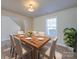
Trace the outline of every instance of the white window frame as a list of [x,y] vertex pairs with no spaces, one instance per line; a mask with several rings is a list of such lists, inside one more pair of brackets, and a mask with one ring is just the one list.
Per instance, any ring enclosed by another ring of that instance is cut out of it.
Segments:
[[[50,29],[53,29],[57,30],[57,17],[53,17],[46,20],[46,28],[47,35],[50,35],[49,30]],[[47,24],[48,21],[51,21],[52,23],[52,20],[50,20],[55,18],[56,20],[56,25],[53,25],[53,28],[52,27],[52,26],[49,28],[47,27],[49,26],[51,26]],[[55,29],[54,27],[55,26]]]

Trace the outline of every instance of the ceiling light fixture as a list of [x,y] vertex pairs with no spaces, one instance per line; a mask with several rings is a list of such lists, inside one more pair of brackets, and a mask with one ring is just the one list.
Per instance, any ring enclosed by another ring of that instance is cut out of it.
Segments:
[[25,8],[30,12],[34,12],[38,7],[38,3],[37,2],[33,0],[28,0],[30,1],[26,1],[24,4]]

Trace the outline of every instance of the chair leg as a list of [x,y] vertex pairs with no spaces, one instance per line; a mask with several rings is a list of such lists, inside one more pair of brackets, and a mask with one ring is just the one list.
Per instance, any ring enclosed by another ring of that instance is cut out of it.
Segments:
[[13,49],[12,45],[10,51],[11,57],[13,57]]
[[11,45],[10,53],[11,55],[12,50],[12,46]]
[[13,48],[13,58],[15,54],[15,48]]
[[15,59],[17,59],[17,52],[15,55]]
[[54,59],[56,59],[56,56],[54,56]]
[[32,50],[29,56],[31,56],[30,59],[32,59]]

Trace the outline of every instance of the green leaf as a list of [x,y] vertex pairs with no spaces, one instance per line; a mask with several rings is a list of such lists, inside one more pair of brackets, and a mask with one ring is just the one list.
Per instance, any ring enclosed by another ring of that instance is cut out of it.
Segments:
[[77,35],[77,31],[73,28],[65,28],[63,32],[64,32],[64,40],[67,45],[71,47],[74,47],[75,43],[76,45]]

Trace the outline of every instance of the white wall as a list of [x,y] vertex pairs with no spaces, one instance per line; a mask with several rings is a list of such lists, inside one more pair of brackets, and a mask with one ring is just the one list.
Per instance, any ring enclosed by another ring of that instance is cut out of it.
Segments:
[[[6,16],[10,17],[14,22],[15,20],[15,23],[21,27],[21,30],[26,31],[27,31],[27,26],[26,28],[27,24],[30,30],[31,30],[30,24],[29,26],[27,23],[31,23],[31,19],[32,20],[30,17],[24,16],[20,14],[13,12],[5,10],[2,10],[1,13],[2,16]],[[24,24],[25,22],[23,21],[26,21],[26,24]]]
[[[15,32],[15,29],[14,28],[16,28],[16,26],[19,26],[21,28],[21,30],[25,31],[26,33],[28,30],[31,30],[31,22],[32,22],[32,19],[28,17],[25,16],[22,16],[22,15],[13,12],[15,12],[7,11],[7,10],[3,10],[1,11],[1,16],[5,16],[5,17],[3,17],[1,19],[2,22],[1,22],[2,24],[1,27],[4,27],[4,28],[2,28],[2,30],[1,31],[2,33],[1,33],[2,37],[4,37],[4,38],[1,39],[2,41],[8,39],[9,34],[12,34],[10,32],[14,31],[12,29],[14,29]],[[7,30],[6,33],[4,33],[7,28]],[[13,25],[15,25],[13,26]],[[9,23],[8,22],[9,22]],[[6,25],[6,26],[5,26]],[[5,28],[5,29],[4,29]],[[11,31],[12,30],[12,31]],[[10,31],[10,32],[9,31]],[[4,36],[5,36],[5,37]]]
[[58,39],[58,44],[64,45],[63,36],[63,30],[68,27],[71,27],[69,28],[74,27],[76,30],[77,28],[77,8],[75,6],[74,8],[66,9],[65,10],[54,13],[53,13],[46,15],[35,18],[34,17],[33,25],[34,23],[33,30],[40,31],[44,31],[45,33],[46,29],[46,19],[54,17],[57,17],[57,27],[58,33],[58,37],[59,41]]
[[9,39],[9,35],[12,34],[13,34],[20,30],[20,27],[14,22],[9,18],[11,17],[5,16],[1,16],[2,20],[1,21],[1,41],[8,40]]

